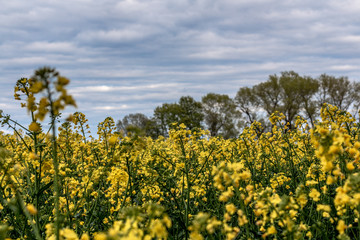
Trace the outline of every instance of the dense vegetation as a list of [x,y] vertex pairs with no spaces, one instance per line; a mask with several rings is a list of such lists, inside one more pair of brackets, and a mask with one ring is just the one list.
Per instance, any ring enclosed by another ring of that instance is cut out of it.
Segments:
[[[99,124],[97,140],[88,136],[87,118],[81,113],[75,113],[59,126],[59,113],[68,105],[75,105],[74,99],[67,94],[66,87],[70,81],[52,69],[44,68],[39,70],[29,79],[20,79],[15,86],[15,97],[22,100],[22,106],[28,109],[31,118],[29,126],[20,125],[9,116],[1,114],[1,124],[14,130],[13,134],[0,134],[0,239],[139,239],[311,239],[328,239],[336,237],[343,239],[360,238],[359,212],[360,204],[360,178],[359,174],[360,144],[360,123],[349,113],[329,104],[324,104],[317,119],[313,119],[313,126],[300,116],[294,118],[293,122],[288,121],[286,114],[275,112],[270,117],[271,131],[263,131],[262,123],[255,121],[235,138],[226,139],[196,128],[190,129],[184,124],[172,124],[167,137],[150,138],[136,134],[124,136],[118,131],[112,118],[107,118]],[[50,125],[40,123],[46,115],[50,115]]]
[[117,123],[118,130],[125,134],[147,136],[155,138],[161,135],[166,137],[173,122],[184,123],[190,130],[200,128],[209,130],[211,136],[221,136],[225,138],[237,137],[242,130],[256,121],[262,123],[263,128],[257,130],[260,135],[263,131],[270,131],[272,125],[268,120],[272,113],[278,111],[283,113],[286,121],[292,129],[297,116],[305,118],[313,128],[315,120],[319,117],[320,110],[324,103],[328,103],[345,111],[351,111],[355,116],[360,106],[360,82],[350,82],[347,77],[336,77],[323,74],[317,78],[302,76],[292,71],[282,72],[280,76],[270,75],[268,80],[251,87],[240,87],[234,99],[225,94],[208,93],[198,102],[190,96],[182,96],[177,103],[165,103],[155,109],[152,117],[148,117],[141,113],[130,113]]

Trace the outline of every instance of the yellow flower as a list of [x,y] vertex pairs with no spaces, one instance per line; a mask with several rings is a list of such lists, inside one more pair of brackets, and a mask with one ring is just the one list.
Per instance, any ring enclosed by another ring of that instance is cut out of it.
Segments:
[[234,194],[231,187],[229,187],[228,190],[222,193],[219,198],[219,201],[225,202],[229,200],[228,199],[232,197]]
[[330,172],[334,167],[333,163],[332,162],[322,158],[323,171],[328,172]]
[[94,240],[106,240],[107,238],[106,234],[102,233],[96,233],[98,234],[94,235]]
[[277,233],[277,231],[274,225],[273,225],[268,228],[266,233],[268,234],[266,235],[272,235]]
[[228,204],[225,206],[227,212],[231,215],[233,215],[236,211],[237,210],[236,206],[232,203]]
[[348,162],[346,165],[347,169],[350,171],[354,170],[355,168],[352,162]]
[[36,215],[37,214],[37,210],[33,204],[28,204],[26,207],[28,211],[31,215]]
[[342,150],[342,148],[338,145],[334,145],[330,146],[328,153],[329,154],[339,154]]
[[343,205],[347,204],[350,200],[350,198],[345,192],[339,191],[336,195],[334,201],[335,206]]
[[64,239],[65,240],[77,240],[79,239],[77,235],[74,231],[75,230],[68,229],[70,228],[64,228],[66,229],[62,229],[60,232],[60,234]]
[[327,186],[325,185],[322,187],[321,187],[323,194],[326,194],[328,189],[327,190]]
[[224,215],[224,219],[227,221],[230,221],[231,219],[231,215],[230,217],[229,213],[226,212]]
[[210,234],[214,233],[215,229],[217,226],[221,225],[221,222],[214,217],[212,218],[209,220],[208,220],[207,224],[206,229]]
[[309,194],[309,198],[310,196],[313,200],[314,201],[316,202],[320,200],[320,192],[319,192],[314,188],[312,188]]
[[159,219],[156,219],[150,223],[150,229],[151,235],[152,237],[163,238],[167,238],[167,231],[165,227]]
[[166,215],[163,217],[163,223],[167,226],[165,227],[170,228],[172,225],[171,219]]
[[41,129],[40,125],[38,125],[40,124],[36,122],[32,122],[29,126],[30,127],[28,127],[30,131],[35,132],[39,132]]
[[248,171],[243,171],[243,172],[239,174],[239,175],[242,180],[246,180],[251,178],[251,173]]
[[39,158],[35,153],[31,152],[30,154],[29,152],[29,157],[31,160],[35,160]]
[[45,225],[45,230],[46,228],[45,234],[46,232],[46,237],[48,238],[54,233],[54,229],[55,230],[53,225],[48,223],[48,224]]
[[30,91],[34,93],[38,93],[43,89],[43,85],[42,82],[38,81],[34,83],[31,88]]
[[292,210],[289,211],[290,217],[292,218],[296,217],[296,216],[298,212],[298,211],[292,209]]
[[[145,235],[143,240],[151,240],[153,238],[151,236],[147,234],[148,235]],[[191,237],[191,234],[190,235]]]
[[338,223],[338,224],[336,228],[339,232],[341,234],[343,234],[345,231],[347,227],[347,226],[343,220],[339,220]]
[[306,186],[309,186],[318,184],[318,181],[313,180],[309,180],[307,181],[306,182]]
[[204,239],[202,235],[200,233],[196,232],[191,232],[190,235],[190,240],[203,240]]
[[237,234],[234,232],[230,232],[226,234],[226,240],[231,240],[235,239],[235,238]]
[[237,211],[238,217],[239,226],[242,226],[248,223],[247,217],[246,216],[243,212],[242,210],[239,210]]
[[329,175],[327,177],[326,184],[329,185],[333,184],[335,181],[334,177],[333,177]]
[[336,168],[338,169],[333,170],[333,175],[338,176],[342,174],[340,170],[341,169]]
[[352,156],[353,157],[357,154],[358,154],[359,151],[355,148],[350,148],[348,151],[351,157]]
[[14,95],[15,100],[21,100],[20,95],[16,93]]
[[115,136],[111,136],[108,141],[109,141],[110,146],[111,145],[114,145],[117,141],[118,138]]
[[68,84],[70,81],[70,80],[65,77],[59,76],[57,80],[59,80],[57,82],[58,84],[63,86]]
[[277,194],[276,194],[270,198],[270,202],[275,205],[277,205],[281,203],[281,199],[279,195]]
[[90,238],[88,234],[86,233],[85,233],[81,236],[80,240],[90,240]]
[[330,212],[331,211],[331,207],[328,205],[318,204],[317,207],[317,211],[321,211]]
[[306,204],[307,202],[307,195],[305,194],[301,194],[297,199],[297,200],[299,203],[302,209]]
[[299,224],[299,230],[302,231],[306,231],[308,228],[308,226],[302,222]]

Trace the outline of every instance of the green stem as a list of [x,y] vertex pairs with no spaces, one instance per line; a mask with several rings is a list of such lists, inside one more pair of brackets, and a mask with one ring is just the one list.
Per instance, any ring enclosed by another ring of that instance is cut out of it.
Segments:
[[60,240],[60,207],[59,200],[60,196],[59,175],[59,165],[57,157],[57,152],[56,131],[56,126],[55,122],[56,118],[54,110],[54,103],[52,99],[52,95],[48,85],[47,87],[47,91],[48,99],[50,103],[50,111],[52,135],[52,144],[53,162],[55,174],[54,175],[55,206],[55,238],[56,240]]

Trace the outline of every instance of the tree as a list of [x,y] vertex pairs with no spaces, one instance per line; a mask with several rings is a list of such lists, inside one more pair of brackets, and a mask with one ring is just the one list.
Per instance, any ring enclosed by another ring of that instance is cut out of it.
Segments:
[[328,103],[332,105],[336,106],[342,110],[347,111],[353,103],[356,108],[359,104],[359,95],[360,83],[350,82],[347,77],[338,77],[338,78],[324,74],[323,74],[318,78],[319,84],[319,89],[318,96],[319,104],[321,107],[324,103]]
[[309,119],[313,127],[314,127],[314,122],[316,118],[318,115],[319,109],[317,101],[314,98],[319,89],[319,83],[317,80],[307,76],[304,76],[297,84],[298,94],[299,99],[300,97],[301,104],[305,117]]
[[175,123],[181,124],[182,123],[186,125],[188,129],[201,128],[201,123],[203,120],[202,106],[200,102],[195,101],[192,97],[188,96],[184,96],[180,98],[178,103],[165,103],[160,106],[156,107],[154,111],[154,119],[157,123],[159,127],[161,135],[167,136],[168,130],[172,128],[172,124]]
[[[243,90],[238,92],[238,95],[242,94],[244,94],[242,102],[248,101],[255,103],[252,105],[262,107],[269,116],[276,111],[282,112],[285,116],[285,120],[289,123],[291,128],[296,116],[303,113],[304,117],[309,119],[313,125],[318,109],[318,105],[314,97],[319,88],[318,81],[306,76],[301,76],[297,73],[293,71],[283,71],[280,76],[276,75],[270,75],[268,81],[256,85],[250,90]],[[237,96],[237,100],[242,98]],[[240,108],[243,113],[245,110]],[[250,100],[255,99],[257,100]]]
[[254,86],[254,92],[257,97],[259,101],[260,106],[266,111],[269,116],[276,111],[280,111],[281,97],[281,87],[279,82],[279,78],[275,75],[270,75],[268,81],[259,84]]
[[240,121],[238,125],[243,128],[243,127],[248,126],[252,124],[256,121],[261,123],[262,127],[255,125],[258,136],[259,136],[264,132],[268,125],[263,117],[259,114],[260,102],[258,98],[255,93],[254,88],[245,87],[241,87],[238,91],[235,97],[235,102],[237,107],[240,111],[242,114],[244,120]]
[[197,128],[201,128],[202,126],[202,122],[204,118],[204,114],[202,112],[202,104],[190,96],[184,96],[182,97],[181,97],[178,104],[179,104],[180,110],[179,117],[179,121],[180,123],[184,123],[190,130]]
[[202,98],[202,103],[204,115],[204,119],[207,126],[210,132],[211,136],[221,135],[226,138],[235,137],[238,133],[236,127],[238,119],[241,113],[236,110],[236,106],[234,102],[228,95],[224,95],[212,93],[209,93]]
[[169,129],[171,129],[171,124],[179,121],[179,114],[178,116],[179,111],[179,107],[176,103],[168,104],[170,103],[165,103],[160,106],[156,107],[154,111],[154,119],[159,127],[160,133],[160,135],[165,136],[169,135],[168,134]]
[[235,102],[242,113],[246,116],[249,123],[252,124],[258,118],[256,112],[256,111],[260,104],[258,99],[256,95],[255,96],[254,88],[245,87],[241,87],[238,91],[235,97]]
[[148,117],[141,113],[136,113],[134,114],[129,114],[124,117],[123,120],[119,120],[117,124],[117,130],[127,136],[145,136],[156,137],[159,135],[159,131],[156,125],[153,120],[148,118]]
[[299,86],[302,79],[299,75],[293,71],[289,71],[291,72],[282,72],[280,77],[278,77],[281,89],[281,105],[280,110],[284,113],[285,117],[285,122],[290,123],[290,127],[296,115],[300,112],[301,106],[301,100],[299,96],[298,87]]

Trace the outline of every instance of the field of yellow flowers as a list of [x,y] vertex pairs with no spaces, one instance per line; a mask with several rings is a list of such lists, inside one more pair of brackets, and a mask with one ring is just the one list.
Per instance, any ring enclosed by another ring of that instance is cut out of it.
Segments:
[[[305,120],[298,118],[294,128],[289,128],[282,114],[274,113],[270,120],[273,125],[272,131],[258,135],[259,122],[248,128],[235,139],[225,139],[210,136],[205,130],[190,131],[183,125],[176,125],[167,138],[124,137],[117,133],[113,118],[107,118],[99,124],[97,140],[89,135],[86,116],[78,111],[60,125],[58,121],[59,113],[68,105],[75,105],[75,101],[67,93],[65,88],[69,81],[52,69],[39,69],[31,79],[20,79],[15,86],[15,97],[23,101],[22,106],[28,109],[31,120],[28,126],[21,126],[5,114],[1,116],[2,124],[14,130],[14,134],[0,134],[0,239],[93,239],[97,240],[140,239],[360,239],[359,211],[360,205],[360,182],[359,169],[360,147],[360,123],[349,114],[327,104],[321,109],[321,117],[314,128],[310,129]],[[50,119],[50,130],[40,123],[47,115]]]

